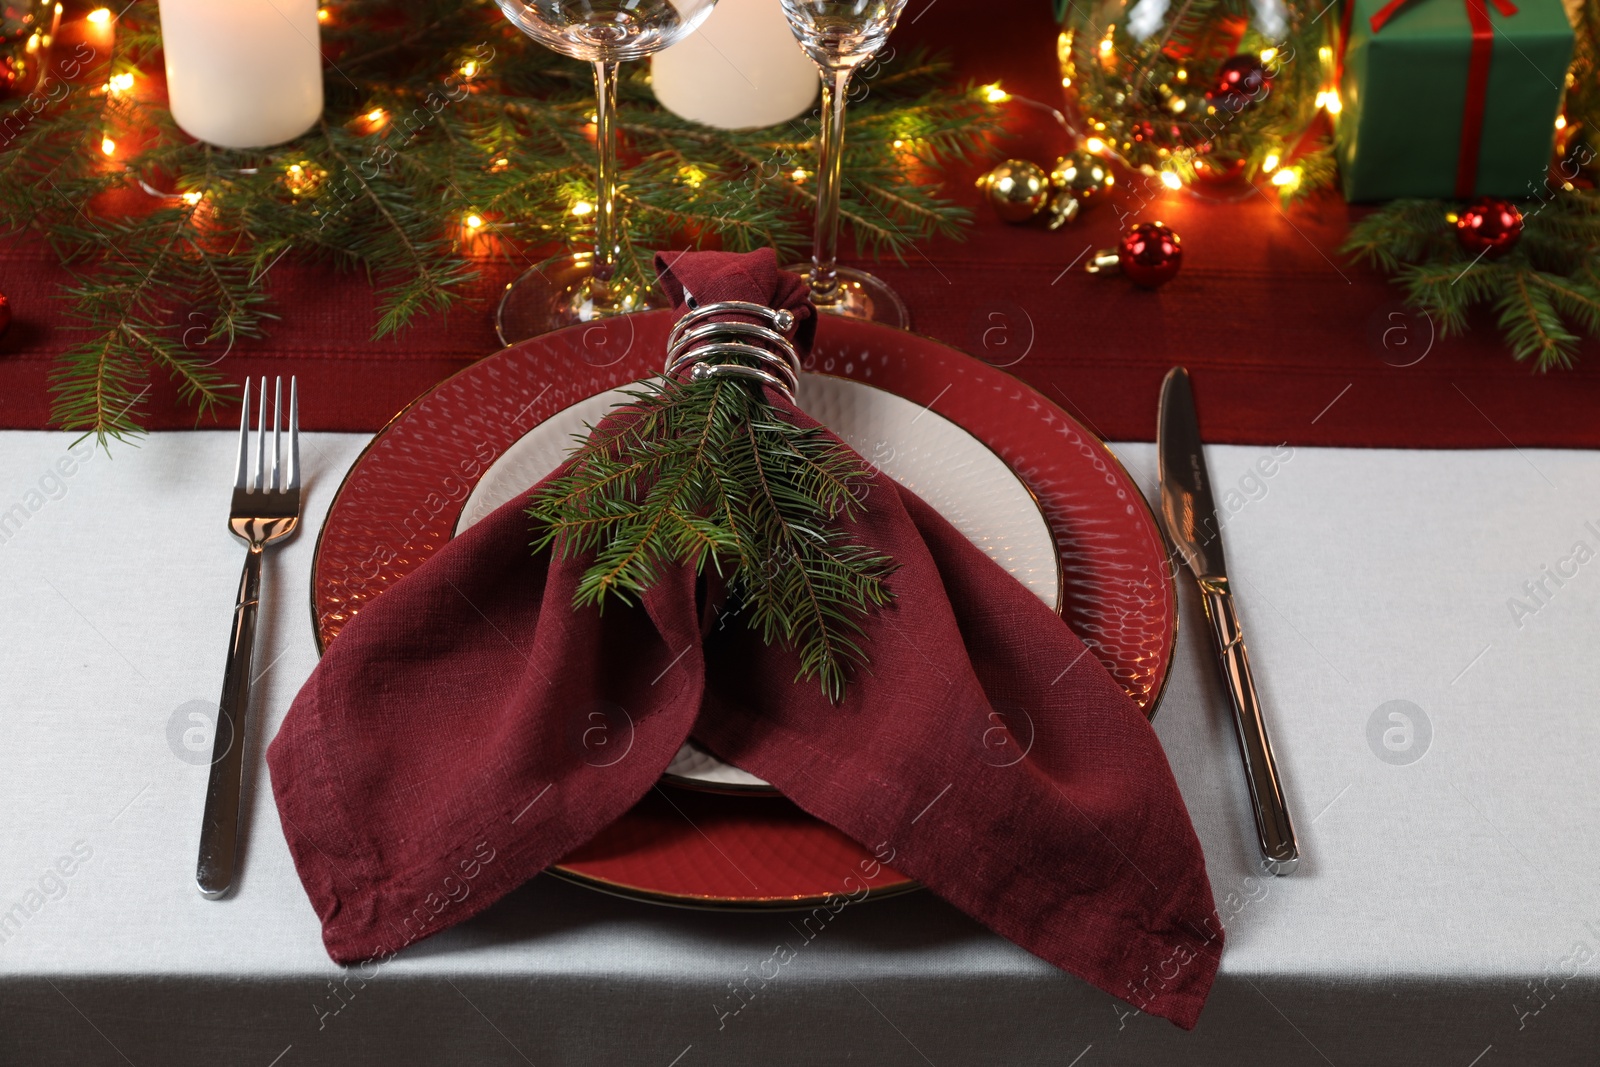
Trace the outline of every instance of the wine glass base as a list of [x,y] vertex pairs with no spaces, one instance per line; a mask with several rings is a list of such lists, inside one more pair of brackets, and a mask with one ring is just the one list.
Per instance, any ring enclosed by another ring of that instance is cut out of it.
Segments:
[[649,308],[669,306],[666,297],[653,288],[615,288],[609,301],[597,304],[593,296],[592,253],[576,253],[531,268],[508,285],[495,312],[495,328],[501,343],[509,345],[565,327]]
[[[837,300],[827,304],[815,303],[819,312],[875,322],[903,329],[909,329],[911,321],[908,310],[900,298],[883,280],[867,272],[843,266],[837,268],[839,283]],[[810,262],[788,265],[785,269],[809,278],[812,267]]]

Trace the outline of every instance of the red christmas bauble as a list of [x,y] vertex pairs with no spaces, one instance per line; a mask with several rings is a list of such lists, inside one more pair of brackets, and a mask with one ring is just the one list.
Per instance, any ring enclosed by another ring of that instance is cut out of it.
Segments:
[[1149,222],[1135,225],[1126,232],[1119,241],[1117,252],[1119,268],[1135,285],[1154,290],[1173,278],[1181,267],[1182,255],[1181,240],[1175,231],[1160,222]]
[[1264,99],[1270,90],[1271,74],[1256,55],[1242,53],[1228,58],[1219,67],[1213,87],[1206,98],[1214,104],[1231,112],[1241,111],[1247,105]]
[[10,56],[4,56],[0,61],[0,94],[8,93],[15,88],[19,77],[16,61]]
[[1456,224],[1458,240],[1465,250],[1474,255],[1498,256],[1511,249],[1517,243],[1523,228],[1523,215],[1515,205],[1505,199],[1489,197],[1475,201],[1459,213]]

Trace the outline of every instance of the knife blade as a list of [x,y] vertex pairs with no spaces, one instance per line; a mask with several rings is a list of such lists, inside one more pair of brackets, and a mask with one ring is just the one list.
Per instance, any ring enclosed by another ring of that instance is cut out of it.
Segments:
[[1162,522],[1170,539],[1200,588],[1219,667],[1232,704],[1236,737],[1246,773],[1264,869],[1273,875],[1289,875],[1299,863],[1299,850],[1260,701],[1257,694],[1234,600],[1228,582],[1226,558],[1188,372],[1182,366],[1171,369],[1163,382],[1158,417],[1158,456]]

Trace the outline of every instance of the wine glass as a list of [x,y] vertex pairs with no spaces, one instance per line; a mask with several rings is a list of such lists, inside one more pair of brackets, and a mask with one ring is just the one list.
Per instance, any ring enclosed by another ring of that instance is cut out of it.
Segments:
[[578,253],[532,268],[507,287],[496,313],[496,328],[502,342],[508,344],[577,323],[631,311],[659,302],[651,289],[615,281],[618,248],[616,106],[618,64],[648,56],[691,34],[711,12],[716,0],[497,0],[502,12],[523,33],[556,52],[592,64],[596,90],[597,195],[594,207],[595,251]]
[[905,7],[906,0],[781,0],[781,6],[801,47],[818,67],[822,82],[823,125],[819,148],[812,262],[788,268],[809,275],[812,303],[821,311],[903,327],[909,326],[909,315],[902,301],[885,282],[870,273],[837,265],[841,171],[845,111],[849,83],[854,71],[881,48]]

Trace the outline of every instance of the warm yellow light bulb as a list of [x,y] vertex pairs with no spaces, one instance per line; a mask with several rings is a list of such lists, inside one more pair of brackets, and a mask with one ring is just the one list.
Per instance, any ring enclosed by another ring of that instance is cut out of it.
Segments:
[[1095,137],[1089,137],[1085,142],[1085,146],[1089,152],[1096,154],[1104,152],[1106,148],[1106,144],[1101,138]]
[[1011,99],[1011,95],[1007,92],[996,82],[983,87],[981,91],[985,99],[991,103],[1002,103]]
[[1555,128],[1558,130],[1564,129],[1567,125],[1567,120],[1564,114],[1563,115],[1559,115],[1555,121]]
[[332,11],[325,7],[320,7],[317,12],[317,18],[319,22],[325,24],[331,21],[332,17]]
[[1161,181],[1167,188],[1175,190],[1180,189],[1183,183],[1179,175],[1169,169],[1161,173]]
[[134,75],[130,72],[125,72],[111,77],[104,87],[106,92],[114,95],[132,90],[134,83]]
[[106,8],[98,8],[93,10],[86,16],[88,21],[97,25],[105,25],[110,23],[112,19],[112,12]]
[[191,206],[198,205],[204,198],[204,193],[199,191],[193,191],[182,194],[182,200],[187,204]]
[[586,201],[579,200],[572,205],[571,212],[574,216],[582,217],[592,213],[594,209],[594,205]]
[[1342,104],[1336,92],[1331,90],[1327,92],[1323,105],[1324,109],[1331,115],[1338,115],[1342,110]]
[[1280,161],[1280,156],[1276,153],[1271,153],[1265,157],[1262,163],[1262,171],[1269,174],[1278,168]]
[[106,136],[101,143],[101,150],[103,154],[109,157],[114,155],[116,151],[116,142],[112,139]]
[[467,228],[474,231],[484,227],[484,221],[481,216],[474,213],[466,215],[464,221]]
[[802,168],[796,168],[791,174],[791,178],[796,182],[803,182],[809,177],[809,173]]
[[462,63],[458,70],[459,74],[465,79],[472,79],[478,71],[479,67],[476,61],[470,59]]
[[1268,47],[1259,53],[1262,64],[1270,65],[1277,57],[1278,53],[1276,48],[1272,47]]
[[1286,168],[1277,172],[1272,179],[1273,184],[1281,188],[1290,189],[1298,185],[1301,177],[1297,168]]

